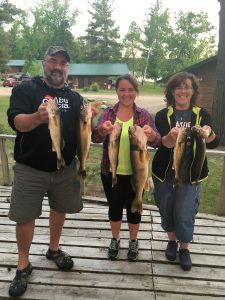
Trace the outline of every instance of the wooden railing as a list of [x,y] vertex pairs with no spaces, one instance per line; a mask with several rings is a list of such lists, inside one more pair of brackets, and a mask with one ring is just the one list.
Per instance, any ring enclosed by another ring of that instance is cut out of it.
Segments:
[[[6,141],[9,140],[14,140],[16,136],[12,135],[8,135],[0,134],[0,153],[1,157],[3,182],[2,184],[5,185],[11,185],[9,167],[8,158],[6,148]],[[217,150],[211,150],[207,149],[207,155],[210,156],[219,156],[223,157],[223,163],[221,181],[221,185],[218,202],[217,203],[217,214],[223,216],[225,216],[225,151]],[[81,181],[81,193],[83,194],[85,190],[84,185],[85,187],[84,181]],[[147,149],[151,152],[155,152],[155,149],[151,148]],[[100,146],[102,145],[96,144],[92,144],[92,146]]]

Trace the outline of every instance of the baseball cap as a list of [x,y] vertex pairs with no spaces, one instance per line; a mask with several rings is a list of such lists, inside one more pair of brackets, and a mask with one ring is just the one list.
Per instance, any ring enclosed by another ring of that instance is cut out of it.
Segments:
[[59,46],[50,46],[46,51],[44,57],[48,56],[46,55],[53,56],[59,53],[61,53],[63,56],[64,54],[64,56],[69,63],[70,61],[70,57],[68,53],[63,47]]

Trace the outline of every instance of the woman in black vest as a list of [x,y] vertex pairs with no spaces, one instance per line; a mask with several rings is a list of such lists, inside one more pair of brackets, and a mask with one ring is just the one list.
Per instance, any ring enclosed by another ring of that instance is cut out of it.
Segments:
[[[197,78],[192,73],[180,72],[171,77],[166,86],[165,91],[167,106],[156,114],[155,122],[157,129],[161,135],[162,139],[162,145],[157,151],[154,157],[152,165],[152,173],[155,187],[154,191],[155,201],[160,211],[162,228],[167,232],[168,238],[168,242],[165,254],[168,260],[175,261],[179,241],[179,253],[180,265],[183,270],[191,270],[192,263],[188,247],[193,238],[195,218],[199,204],[200,182],[208,177],[207,158],[201,155],[204,149],[201,145],[203,141],[195,131],[200,131],[205,134],[206,148],[215,148],[218,144],[218,140],[211,127],[210,115],[206,110],[196,105],[199,95],[199,86]],[[179,140],[184,136],[183,144],[179,144],[177,149],[174,148],[179,134]]]

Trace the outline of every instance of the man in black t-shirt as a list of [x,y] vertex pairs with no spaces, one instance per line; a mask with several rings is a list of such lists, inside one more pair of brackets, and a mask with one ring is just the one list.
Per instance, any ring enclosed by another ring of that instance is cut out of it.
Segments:
[[[70,270],[73,266],[73,260],[69,255],[60,249],[59,244],[60,237],[64,222],[66,213],[77,213],[83,208],[80,192],[80,184],[77,172],[76,156],[79,137],[80,107],[84,99],[78,93],[71,91],[66,82],[70,58],[68,52],[60,46],[52,46],[47,49],[43,62],[44,76],[38,76],[15,87],[12,91],[8,113],[8,121],[10,125],[16,132],[16,137],[14,151],[15,164],[14,169],[14,180],[12,190],[9,218],[16,222],[16,232],[19,258],[16,274],[9,288],[9,296],[16,297],[22,295],[26,290],[28,277],[32,271],[32,266],[29,260],[29,252],[33,237],[35,221],[42,213],[42,203],[45,193],[48,197],[50,208],[50,243],[46,258],[55,262],[60,270]],[[48,102],[54,100],[59,108],[62,124],[62,138],[64,142],[62,156],[66,166],[60,169],[57,165],[57,155],[52,150],[52,142],[48,126],[49,118],[47,110]],[[98,109],[93,107],[93,117]]]

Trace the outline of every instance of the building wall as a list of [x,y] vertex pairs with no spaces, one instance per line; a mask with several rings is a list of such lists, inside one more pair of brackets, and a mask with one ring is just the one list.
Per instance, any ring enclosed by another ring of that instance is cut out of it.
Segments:
[[108,82],[108,76],[74,76],[70,75],[68,79],[68,83],[72,86],[71,87],[73,86],[77,88],[82,88],[90,86],[92,83],[93,82],[97,82],[99,85],[101,89],[107,88],[106,84],[104,84]]
[[196,75],[197,78],[199,79],[200,87],[201,94],[202,96],[199,102],[199,105],[205,108],[211,113],[212,112],[212,108],[214,89],[215,85],[216,67],[216,61],[212,61],[191,71],[190,72]]
[[6,71],[10,74],[14,74],[18,72],[22,72],[23,71],[23,67],[21,66],[15,66],[8,68],[8,71]]

